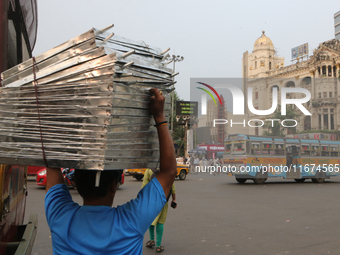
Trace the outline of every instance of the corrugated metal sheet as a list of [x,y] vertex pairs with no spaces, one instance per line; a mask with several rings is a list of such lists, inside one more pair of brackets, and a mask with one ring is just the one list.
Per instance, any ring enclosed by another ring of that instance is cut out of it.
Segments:
[[165,112],[167,116],[170,110],[169,97],[173,83],[171,69],[167,68],[162,59],[163,55],[160,49],[148,46],[143,42],[138,42],[95,29],[91,30],[68,41],[36,57],[20,64],[2,73],[2,87],[0,91],[0,162],[28,165],[45,165],[42,150],[42,140],[47,162],[49,167],[67,167],[81,169],[94,169],[98,170],[155,167],[159,159],[157,132],[149,112],[150,88],[156,87],[163,91],[166,98]]

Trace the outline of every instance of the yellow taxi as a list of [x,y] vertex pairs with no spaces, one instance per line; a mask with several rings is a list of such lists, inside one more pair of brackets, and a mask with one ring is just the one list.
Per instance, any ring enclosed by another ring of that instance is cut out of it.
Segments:
[[[126,175],[130,175],[134,177],[134,178],[138,180],[142,180],[145,172],[146,170],[146,168],[141,168],[143,169],[126,169],[125,172]],[[186,178],[186,176],[189,172],[189,168],[187,165],[183,164],[177,163],[177,177],[181,180],[185,180]]]

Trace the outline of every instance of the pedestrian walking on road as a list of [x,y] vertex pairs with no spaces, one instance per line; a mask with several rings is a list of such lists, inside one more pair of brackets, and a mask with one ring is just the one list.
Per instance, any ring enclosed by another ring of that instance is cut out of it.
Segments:
[[[165,250],[164,249],[164,248],[161,244],[163,236],[164,226],[164,224],[166,220],[168,209],[168,203],[166,203],[159,215],[158,215],[152,223],[149,228],[149,231],[150,239],[146,244],[147,247],[152,248],[156,245],[156,253],[160,253]],[[148,184],[158,173],[158,171],[156,170],[147,169],[144,174],[142,188]],[[171,207],[176,208],[177,206],[176,199],[176,195],[175,186],[173,182],[169,196],[169,198],[171,193],[172,199]],[[155,227],[156,229],[156,244],[155,241]]]
[[198,157],[199,156],[195,156],[195,159],[193,161],[193,172],[194,170],[197,175],[197,171],[196,167],[200,165],[200,161]]

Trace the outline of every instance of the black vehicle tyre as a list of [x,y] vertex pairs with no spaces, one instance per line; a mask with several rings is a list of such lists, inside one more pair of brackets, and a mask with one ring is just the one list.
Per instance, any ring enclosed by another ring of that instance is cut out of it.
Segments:
[[263,184],[267,179],[267,175],[266,173],[258,172],[253,180],[255,184]]
[[238,183],[243,184],[248,180],[245,178],[235,178]]
[[312,178],[312,182],[315,183],[323,183],[325,181],[326,175],[324,172],[320,171],[316,174],[315,178]]
[[139,181],[143,179],[143,175],[136,175],[133,177]]
[[186,178],[186,171],[185,170],[181,170],[180,174],[179,175],[179,179],[181,180],[185,180]]
[[298,183],[302,183],[306,180],[303,178],[299,179],[293,179]]

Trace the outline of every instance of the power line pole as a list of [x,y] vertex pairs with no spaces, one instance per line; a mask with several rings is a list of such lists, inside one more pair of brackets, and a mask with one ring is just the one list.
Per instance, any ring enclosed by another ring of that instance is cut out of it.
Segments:
[[[175,63],[178,62],[183,61],[184,59],[184,57],[179,55],[173,55],[170,57],[169,55],[167,59],[168,60],[173,62],[173,75],[175,74]],[[171,133],[173,137],[173,126],[174,108],[174,98],[175,94],[174,90],[171,94],[171,126]],[[175,80],[174,75],[173,77],[173,81]],[[175,85],[176,84],[173,84],[173,89]]]

